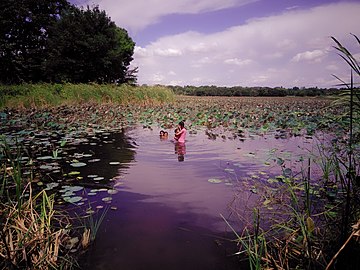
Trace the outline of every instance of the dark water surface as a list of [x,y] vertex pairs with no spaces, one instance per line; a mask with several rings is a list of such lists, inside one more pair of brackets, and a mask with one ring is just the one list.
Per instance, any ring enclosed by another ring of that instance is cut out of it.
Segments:
[[[108,143],[101,146],[81,146],[85,152],[90,150],[102,159],[86,168],[86,173],[99,175],[111,180],[110,184],[114,186],[118,193],[111,195],[112,199],[110,204],[115,210],[109,210],[99,230],[94,244],[81,262],[83,269],[122,269],[126,270],[157,269],[239,269],[239,265],[231,254],[235,251],[236,245],[222,238],[235,238],[220,215],[222,215],[238,229],[246,225],[233,214],[234,209],[244,210],[259,196],[250,190],[255,188],[250,184],[243,186],[243,178],[259,183],[282,170],[277,166],[279,158],[283,160],[289,168],[296,168],[313,147],[311,138],[293,137],[289,139],[276,139],[272,136],[266,137],[258,136],[241,141],[237,138],[217,137],[210,140],[203,130],[195,134],[188,134],[186,144],[178,146],[171,140],[171,136],[166,140],[159,140],[159,129],[151,129],[134,128],[121,135],[111,136]],[[109,195],[98,193],[91,198],[93,208],[104,205],[103,198]],[[116,166],[108,164],[114,161],[122,161]],[[101,185],[101,180],[93,182]]]

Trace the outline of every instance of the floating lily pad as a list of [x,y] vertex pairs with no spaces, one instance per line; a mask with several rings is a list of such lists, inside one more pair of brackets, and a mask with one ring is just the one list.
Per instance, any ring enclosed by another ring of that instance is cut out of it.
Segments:
[[69,189],[67,190],[75,192],[79,191],[83,189],[83,187],[79,186],[71,186],[67,188]]
[[108,192],[107,190],[108,194],[113,195],[118,193],[118,190],[112,189],[108,190]]
[[101,201],[108,202],[112,201],[112,197],[105,197],[101,199],[103,200]]
[[72,171],[67,175],[72,176],[78,175],[81,173],[77,171]]
[[45,190],[50,190],[60,185],[58,184],[60,183],[51,182],[53,183],[50,183],[46,184],[46,186]]
[[75,193],[71,191],[66,191],[65,193],[60,196],[64,197],[68,197],[75,196]]
[[41,165],[39,168],[43,170],[53,170],[54,168],[54,166],[48,165]]
[[220,183],[223,181],[220,179],[212,178],[207,180],[209,181],[207,182],[214,183]]
[[98,162],[101,160],[99,159],[92,159],[87,161],[90,163],[93,163]]
[[110,162],[109,165],[119,165],[121,163],[119,162]]
[[69,165],[76,168],[86,166],[87,164],[83,162],[74,162],[76,163],[72,163]]
[[64,201],[71,203],[76,203],[82,200],[82,197],[78,196],[74,196],[76,197],[66,197],[62,198],[64,199]]
[[235,173],[235,170],[230,168],[225,168],[227,169],[223,170],[229,173]]
[[51,156],[43,156],[41,157],[37,157],[37,160],[49,160],[54,158]]
[[86,177],[90,178],[94,178],[99,176],[97,175],[89,175]]
[[95,181],[100,181],[104,179],[104,177],[96,177],[92,179]]
[[289,168],[285,168],[283,172],[284,176],[288,176],[287,177],[291,175],[292,174],[292,170]]

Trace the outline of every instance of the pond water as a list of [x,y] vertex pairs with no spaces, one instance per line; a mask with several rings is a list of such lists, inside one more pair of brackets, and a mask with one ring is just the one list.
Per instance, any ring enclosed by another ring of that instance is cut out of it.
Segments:
[[[225,217],[235,228],[241,230],[251,219],[251,206],[260,196],[257,191],[258,187],[273,177],[282,173],[285,167],[292,171],[298,170],[316,146],[311,137],[296,137],[275,139],[274,133],[268,136],[247,136],[235,137],[222,131],[223,136],[217,136],[202,129],[193,134],[188,134],[185,145],[177,145],[172,141],[171,134],[166,141],[159,138],[159,129],[136,127],[127,130],[123,133],[103,134],[101,140],[95,138],[75,148],[77,153],[93,153],[89,161],[94,163],[78,169],[84,177],[81,181],[84,186],[92,209],[100,212],[110,207],[96,237],[95,243],[81,261],[81,265],[85,269],[239,269],[239,263],[232,255],[236,250],[236,245],[228,240],[235,238],[221,216]],[[113,187],[114,192],[110,193],[100,187]],[[237,214],[241,213],[243,220],[233,213],[236,209]]]

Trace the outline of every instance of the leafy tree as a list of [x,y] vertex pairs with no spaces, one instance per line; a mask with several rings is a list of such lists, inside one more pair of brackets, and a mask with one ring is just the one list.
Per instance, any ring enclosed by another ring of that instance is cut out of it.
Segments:
[[61,16],[60,20],[51,28],[48,43],[49,47],[46,68],[47,79],[51,81],[66,81],[76,83],[85,83],[95,81],[101,83],[105,83],[115,82],[122,83],[130,80],[134,80],[134,73],[136,70],[129,71],[129,66],[131,62],[135,44],[129,36],[126,30],[118,27],[110,19],[105,12],[96,7],[82,10],[72,6],[65,11]]
[[43,74],[42,66],[48,35],[48,29],[57,19],[62,9],[68,6],[67,0],[1,0],[0,6],[0,82],[3,83],[36,82],[42,80]]

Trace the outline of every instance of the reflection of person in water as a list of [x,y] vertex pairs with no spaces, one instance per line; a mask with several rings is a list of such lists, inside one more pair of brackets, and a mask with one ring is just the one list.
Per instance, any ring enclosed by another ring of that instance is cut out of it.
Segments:
[[175,142],[175,154],[179,155],[178,156],[178,161],[180,162],[184,161],[184,159],[186,152],[186,148],[185,143],[177,142]]

